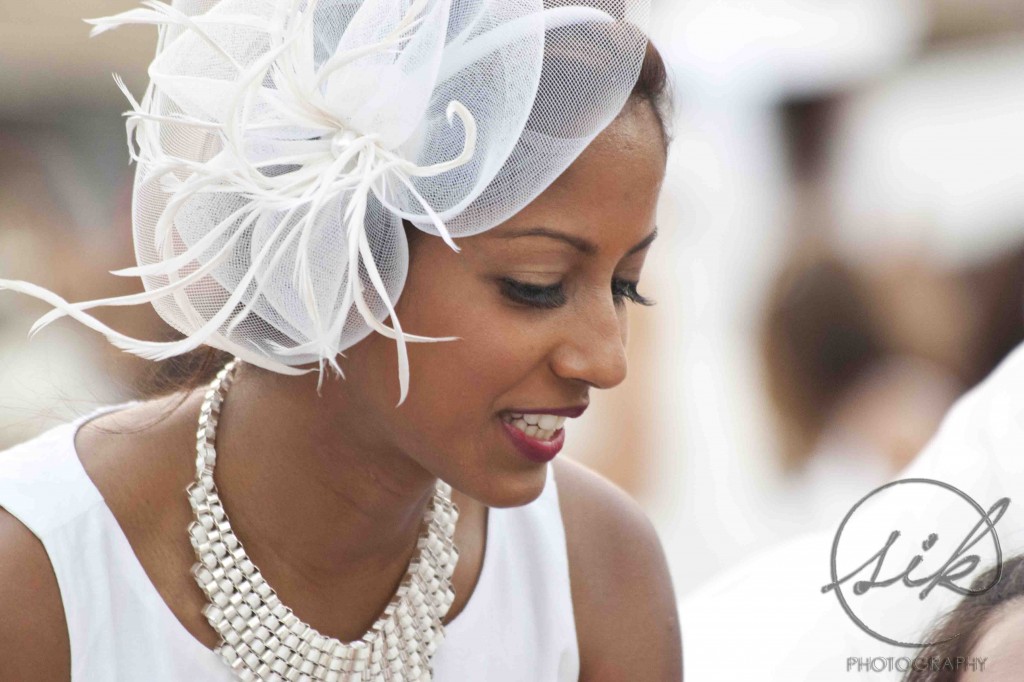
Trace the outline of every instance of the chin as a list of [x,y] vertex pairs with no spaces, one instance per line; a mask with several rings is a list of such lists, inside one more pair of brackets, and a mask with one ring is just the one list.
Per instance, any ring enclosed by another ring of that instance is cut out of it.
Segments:
[[508,508],[524,506],[533,502],[542,494],[546,481],[548,464],[533,465],[528,468],[497,473],[493,468],[487,471],[484,476],[476,481],[467,481],[464,487],[453,486],[469,497],[489,507],[496,508]]

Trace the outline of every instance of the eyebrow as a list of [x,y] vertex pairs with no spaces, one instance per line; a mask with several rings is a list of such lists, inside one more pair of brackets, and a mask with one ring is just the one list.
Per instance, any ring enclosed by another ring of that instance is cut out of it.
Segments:
[[[531,227],[512,231],[499,235],[502,239],[513,239],[522,237],[541,236],[565,242],[572,246],[582,253],[590,255],[597,251],[597,247],[591,242],[581,237],[544,227]],[[628,250],[626,255],[632,255],[646,248],[654,241],[658,234],[658,230],[656,226],[653,231],[642,240]]]

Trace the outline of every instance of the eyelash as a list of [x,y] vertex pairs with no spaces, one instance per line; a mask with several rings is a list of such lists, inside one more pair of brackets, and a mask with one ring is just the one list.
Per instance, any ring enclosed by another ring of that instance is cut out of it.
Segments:
[[[561,284],[549,286],[541,286],[518,281],[510,278],[502,278],[503,294],[515,302],[542,309],[550,309],[557,308],[565,304],[566,300]],[[612,292],[614,301],[618,305],[623,303],[627,299],[639,305],[650,306],[656,303],[652,300],[648,299],[637,292],[637,282],[617,278],[612,280]]]

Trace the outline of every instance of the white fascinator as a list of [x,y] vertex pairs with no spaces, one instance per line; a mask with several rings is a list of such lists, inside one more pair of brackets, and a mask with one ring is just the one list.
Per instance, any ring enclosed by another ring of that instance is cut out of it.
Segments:
[[[339,367],[335,357],[373,331],[397,340],[402,404],[410,383],[406,343],[452,340],[414,335],[403,330],[393,307],[403,289],[409,258],[403,220],[459,249],[452,239],[481,233],[511,217],[544,190],[620,112],[635,85],[645,55],[649,1],[595,0],[580,3],[533,0],[173,0],[168,3],[147,0],[142,7],[91,22],[94,36],[125,24],[156,24],[160,35],[147,89],[139,100],[117,79],[132,108],[126,112],[129,150],[136,166],[133,202],[133,231],[137,265],[112,274],[142,278],[144,293],[73,304],[31,283],[0,280],[0,287],[36,296],[55,307],[32,327],[32,333],[66,315],[100,332],[121,349],[152,360],[168,359],[207,344],[271,371],[294,374]],[[87,314],[92,307],[147,304],[184,337],[177,341],[157,342],[132,339]]]

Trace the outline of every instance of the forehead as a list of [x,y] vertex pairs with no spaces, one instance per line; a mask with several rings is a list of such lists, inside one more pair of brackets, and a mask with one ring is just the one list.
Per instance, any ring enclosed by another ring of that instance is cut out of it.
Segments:
[[659,125],[652,108],[645,103],[632,104],[593,141],[557,180],[513,218],[485,234],[498,238],[504,233],[528,225],[543,225],[599,239],[602,226],[608,226],[634,242],[653,228],[657,199],[665,173],[666,153]]
[[645,102],[630,101],[623,113],[604,129],[557,180],[550,186],[553,191],[574,191],[580,189],[580,185],[603,183],[638,190],[647,186],[659,189],[664,174],[666,162],[666,152],[659,123],[652,107]]

